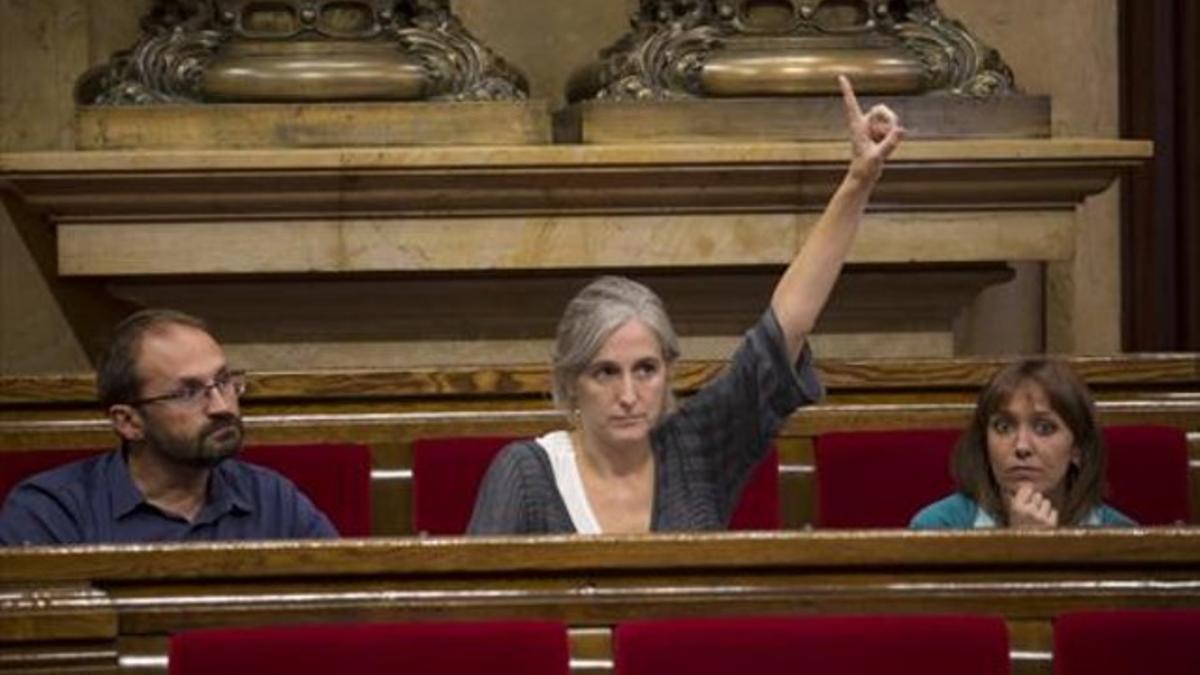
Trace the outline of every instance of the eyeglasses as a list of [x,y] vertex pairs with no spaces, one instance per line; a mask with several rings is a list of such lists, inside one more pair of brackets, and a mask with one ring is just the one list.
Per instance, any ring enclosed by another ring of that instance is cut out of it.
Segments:
[[202,384],[194,383],[185,385],[170,393],[139,399],[129,402],[130,406],[140,406],[156,402],[164,401],[192,407],[199,407],[208,401],[210,392],[216,390],[222,397],[241,396],[246,390],[246,372],[239,370],[218,374],[210,384]]

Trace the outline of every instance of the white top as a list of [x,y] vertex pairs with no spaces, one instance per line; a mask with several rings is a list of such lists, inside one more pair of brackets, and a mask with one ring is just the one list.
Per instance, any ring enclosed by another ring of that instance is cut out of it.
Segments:
[[569,433],[565,431],[554,431],[536,439],[537,444],[545,451],[549,459],[557,488],[564,502],[576,531],[580,534],[601,534],[601,529],[588,501],[579,472],[575,452]]
[[[973,526],[975,529],[996,527],[996,520],[982,508],[977,508],[977,514]],[[1103,525],[1101,518],[1099,509],[1093,509],[1081,524],[1086,526],[1099,527]]]

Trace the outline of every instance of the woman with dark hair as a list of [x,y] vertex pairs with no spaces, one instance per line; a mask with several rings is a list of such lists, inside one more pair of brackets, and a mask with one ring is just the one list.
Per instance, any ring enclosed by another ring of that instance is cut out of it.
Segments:
[[980,394],[971,423],[955,448],[953,467],[958,492],[920,510],[909,525],[916,529],[1002,527],[1049,528],[1060,526],[1132,526],[1136,524],[1125,515],[1101,502],[1105,483],[1106,451],[1089,390],[1070,368],[1055,359],[1034,358],[1017,361],[996,373]]
[[571,428],[507,446],[492,464],[482,483],[468,531],[473,534],[604,533],[723,529],[727,526],[744,484],[790,413],[823,394],[806,340],[838,276],[884,162],[904,135],[895,114],[880,104],[863,113],[847,79],[840,77],[852,149],[849,169],[811,233],[775,288],[769,308],[749,331],[723,374],[676,408],[670,394],[670,369],[679,354],[678,343],[660,299],[647,287],[622,277],[603,277],[585,287],[568,305],[558,327],[553,359],[555,401],[568,418]]

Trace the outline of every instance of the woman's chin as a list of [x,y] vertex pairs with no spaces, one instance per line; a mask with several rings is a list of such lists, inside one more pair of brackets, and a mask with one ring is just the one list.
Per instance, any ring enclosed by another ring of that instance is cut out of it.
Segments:
[[648,443],[650,430],[648,425],[642,424],[637,425],[624,425],[614,428],[608,429],[608,443],[615,447],[621,447],[638,446]]
[[1044,496],[1049,496],[1052,490],[1052,486],[1043,485],[1040,482],[1027,480],[1016,480],[1005,483],[1003,486],[1004,493],[1010,497],[1016,494],[1023,487],[1028,487]]

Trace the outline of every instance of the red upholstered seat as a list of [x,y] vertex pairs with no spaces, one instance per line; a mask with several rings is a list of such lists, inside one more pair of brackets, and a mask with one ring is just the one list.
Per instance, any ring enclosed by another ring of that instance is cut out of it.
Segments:
[[6,499],[9,493],[15,486],[26,478],[62,465],[97,454],[99,451],[95,449],[71,449],[67,450],[26,451],[8,452],[0,453],[0,505]]
[[[259,445],[247,446],[239,458],[271,468],[292,480],[331,520],[342,536],[369,536],[371,529],[370,483],[371,458],[369,446],[344,443],[336,444]],[[34,450],[19,452],[6,452],[0,455],[0,501],[7,497],[8,492],[20,481],[37,473],[108,450],[84,449],[65,450]]]
[[[455,535],[465,533],[480,485],[492,460],[503,446],[518,438],[512,437],[446,437],[417,439],[413,444],[414,531],[437,535]],[[773,447],[751,476],[730,523],[731,530],[777,529],[781,526],[777,450]]]
[[474,507],[476,496],[485,474],[493,459],[506,444],[516,439],[512,437],[489,436],[485,437],[453,437],[416,439],[412,446],[413,478],[413,531],[439,535],[457,535],[465,533]]
[[817,501],[815,516],[815,526],[826,528],[860,528],[905,527],[920,508],[952,492],[955,485],[950,470],[950,458],[961,429],[914,429],[890,431],[835,432],[818,435],[814,445]]
[[[949,462],[961,430],[915,429],[909,430],[825,433],[816,438],[814,453],[817,499],[816,526],[831,528],[904,527],[920,508],[954,491]],[[1187,440],[1183,430],[1158,426],[1113,426],[1103,429],[1109,453],[1107,502],[1145,526],[1189,521],[1190,506]]]
[[326,514],[343,537],[365,537],[371,535],[371,451],[367,445],[349,443],[264,445],[247,446],[241,456],[245,461],[272,468],[288,478]]
[[1127,610],[1071,612],[1057,617],[1054,623],[1054,672],[1059,675],[1195,675],[1200,672],[1200,610]]
[[783,527],[779,490],[779,459],[777,447],[772,446],[751,474],[744,488],[730,522],[730,530],[774,530]]
[[979,616],[895,616],[881,615],[698,619],[627,622],[617,626],[613,639],[615,675],[659,675],[663,673],[686,673],[690,675],[846,675],[890,675],[901,672],[918,672],[924,675],[1005,675],[1010,672],[1007,628],[1002,618]]
[[568,635],[563,623],[523,622],[349,624],[309,625],[187,631],[171,637],[169,663],[171,675],[225,675],[231,673],[254,673],[258,675],[334,674],[351,673],[358,675],[417,673],[424,675],[474,675],[488,672],[536,675],[569,675]]
[[1188,444],[1185,432],[1179,428],[1160,426],[1112,426],[1104,429],[1108,452],[1107,478],[1109,486],[1108,503],[1143,525],[1159,525],[1190,522],[1190,494]]

